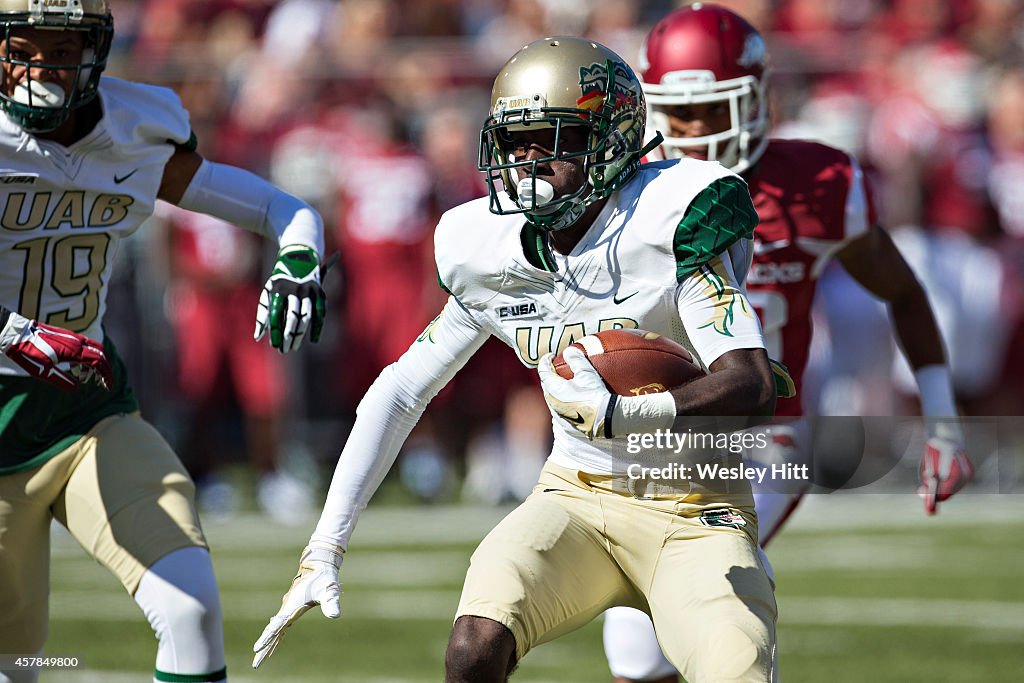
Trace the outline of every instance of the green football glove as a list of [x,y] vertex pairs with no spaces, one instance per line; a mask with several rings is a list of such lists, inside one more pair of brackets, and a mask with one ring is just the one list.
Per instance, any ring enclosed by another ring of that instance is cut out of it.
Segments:
[[318,254],[312,248],[300,245],[290,245],[281,248],[271,275],[265,284],[259,300],[254,339],[260,341],[269,330],[271,345],[283,353],[298,350],[308,331],[309,338],[314,343],[319,340],[326,311],[326,297],[321,286],[321,274]]
[[289,589],[282,598],[282,606],[272,618],[252,648],[255,654],[252,665],[255,669],[273,653],[281,641],[286,630],[300,617],[318,603],[324,615],[335,620],[340,614],[340,594],[339,571],[344,551],[338,546],[317,543],[307,546],[302,553],[298,572]]

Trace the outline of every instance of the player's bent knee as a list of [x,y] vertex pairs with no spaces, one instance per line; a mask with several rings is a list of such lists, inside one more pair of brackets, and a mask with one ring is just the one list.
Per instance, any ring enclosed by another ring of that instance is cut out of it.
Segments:
[[642,611],[627,607],[614,607],[605,612],[603,631],[603,638],[606,657],[615,683],[650,682],[676,681],[676,669],[665,657],[656,636],[650,617]]
[[199,593],[187,593],[183,592],[173,599],[165,600],[160,608],[163,624],[169,631],[174,632],[206,633],[215,624],[220,621],[220,608],[218,602],[209,594],[204,591]]
[[223,678],[224,652],[220,602],[208,552],[203,548],[190,547],[173,551],[150,567],[143,576],[135,596],[136,601],[143,610],[159,640],[156,669],[165,673],[209,677],[202,680],[218,680]]
[[455,623],[448,645],[445,658],[446,668],[446,682],[457,683],[464,681],[504,681],[515,665],[516,641],[511,631],[503,625],[491,619],[473,616],[461,616]]

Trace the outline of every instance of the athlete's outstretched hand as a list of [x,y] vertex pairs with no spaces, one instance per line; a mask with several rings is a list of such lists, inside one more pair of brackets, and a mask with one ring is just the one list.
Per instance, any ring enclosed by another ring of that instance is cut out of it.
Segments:
[[300,558],[299,570],[290,587],[283,597],[281,608],[271,619],[252,648],[255,654],[252,665],[256,668],[273,653],[281,641],[286,630],[300,617],[318,603],[325,617],[336,619],[340,614],[340,594],[339,571],[343,556],[342,548],[335,546],[312,543],[304,549]]

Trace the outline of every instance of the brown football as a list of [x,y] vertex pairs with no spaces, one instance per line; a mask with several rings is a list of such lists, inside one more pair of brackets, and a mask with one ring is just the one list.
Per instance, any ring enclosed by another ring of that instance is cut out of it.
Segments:
[[[671,339],[652,332],[635,329],[616,329],[603,331],[583,338],[570,345],[583,351],[611,391],[620,395],[629,396],[653,393],[669,390],[703,376],[704,372],[684,347]],[[569,379],[574,375],[562,355],[558,354],[553,361],[554,368],[561,377]]]

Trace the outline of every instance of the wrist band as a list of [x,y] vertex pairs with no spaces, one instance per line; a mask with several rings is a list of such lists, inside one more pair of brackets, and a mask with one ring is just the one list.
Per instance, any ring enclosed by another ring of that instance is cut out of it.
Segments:
[[914,371],[919,391],[922,414],[929,417],[954,417],[958,415],[955,402],[950,372],[946,366],[935,364],[921,367]]

